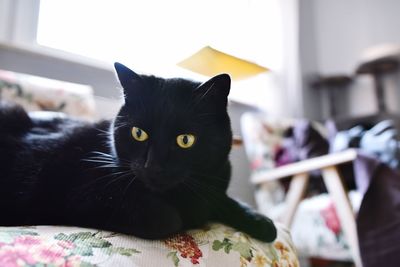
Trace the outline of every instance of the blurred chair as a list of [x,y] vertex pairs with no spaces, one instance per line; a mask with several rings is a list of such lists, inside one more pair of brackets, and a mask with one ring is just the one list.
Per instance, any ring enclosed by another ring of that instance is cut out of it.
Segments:
[[[300,252],[306,257],[327,258],[332,260],[353,261],[357,266],[361,266],[356,224],[353,206],[350,201],[346,187],[343,183],[337,167],[342,164],[351,162],[357,158],[357,150],[351,149],[333,154],[325,155],[328,151],[327,143],[317,135],[315,128],[322,126],[315,123],[293,120],[267,120],[265,114],[250,113],[244,115],[242,119],[242,131],[245,146],[253,172],[251,182],[257,186],[256,201],[261,212],[284,224],[291,229],[294,241]],[[298,123],[303,124],[299,127],[304,131],[304,151],[283,151],[284,147],[291,149],[300,145],[298,144],[283,144],[289,140],[284,137],[293,133],[293,126]],[[312,197],[306,199],[308,185],[315,182],[315,171],[320,171],[322,180],[328,193],[314,192]],[[352,192],[353,203],[356,211],[360,202],[356,194]],[[314,228],[314,222],[318,222],[318,226]]]

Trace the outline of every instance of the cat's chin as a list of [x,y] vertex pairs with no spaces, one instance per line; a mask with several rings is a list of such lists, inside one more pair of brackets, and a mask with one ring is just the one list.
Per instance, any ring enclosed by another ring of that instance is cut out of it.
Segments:
[[157,185],[146,183],[145,182],[146,187],[152,192],[157,193],[162,193],[172,189],[177,185],[173,184],[175,185]]
[[[180,183],[180,181],[168,179],[169,178],[163,178],[166,180],[162,181],[161,179],[157,178],[156,178],[144,177],[141,179],[144,184],[151,192],[160,193],[165,192],[174,188]],[[170,181],[168,182],[163,182],[165,181]]]

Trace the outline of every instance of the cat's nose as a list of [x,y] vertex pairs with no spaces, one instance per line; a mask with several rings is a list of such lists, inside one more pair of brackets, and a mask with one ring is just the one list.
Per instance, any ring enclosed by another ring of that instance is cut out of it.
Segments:
[[155,167],[159,164],[156,163],[156,154],[153,147],[150,147],[147,153],[146,161],[145,162],[144,167],[145,169],[149,169]]
[[161,166],[163,166],[163,163],[167,161],[165,151],[162,151],[162,149],[158,149],[154,146],[151,146],[148,151],[147,153],[146,160],[144,164],[144,168],[149,169],[155,169],[153,170],[161,169]]

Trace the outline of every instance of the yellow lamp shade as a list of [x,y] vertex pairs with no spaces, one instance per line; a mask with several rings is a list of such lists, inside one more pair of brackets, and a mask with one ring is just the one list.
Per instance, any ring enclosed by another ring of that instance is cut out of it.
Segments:
[[178,63],[178,67],[179,66],[197,73],[208,76],[214,76],[221,73],[228,73],[233,80],[239,80],[247,78],[265,72],[269,71],[269,69],[256,64],[222,52],[215,49],[209,46],[206,46],[188,58]]

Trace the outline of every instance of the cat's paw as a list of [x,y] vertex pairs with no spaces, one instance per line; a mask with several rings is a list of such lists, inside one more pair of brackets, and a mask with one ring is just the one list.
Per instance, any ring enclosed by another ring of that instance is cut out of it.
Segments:
[[271,242],[275,240],[277,236],[277,230],[273,222],[273,221],[266,217],[261,215],[256,215],[252,221],[248,226],[248,231],[251,236],[261,241],[266,242]]

